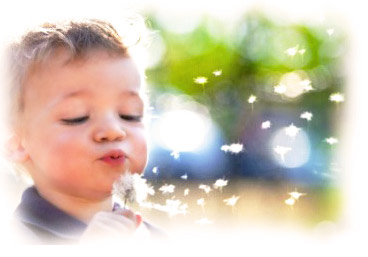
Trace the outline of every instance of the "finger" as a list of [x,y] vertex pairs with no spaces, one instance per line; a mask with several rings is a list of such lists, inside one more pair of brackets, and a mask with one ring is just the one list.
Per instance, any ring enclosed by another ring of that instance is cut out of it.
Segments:
[[113,213],[123,216],[131,220],[135,224],[137,224],[138,220],[137,222],[137,217],[135,213],[133,211],[125,209],[120,209],[114,212]]

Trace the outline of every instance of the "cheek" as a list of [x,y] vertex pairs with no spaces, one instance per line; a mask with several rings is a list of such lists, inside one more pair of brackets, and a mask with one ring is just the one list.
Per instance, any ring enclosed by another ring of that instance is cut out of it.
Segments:
[[134,137],[134,141],[132,146],[134,150],[133,151],[132,155],[134,158],[137,171],[142,172],[146,166],[148,154],[148,148],[147,143],[146,136],[143,130],[135,133]]
[[53,133],[49,133],[45,132],[39,136],[35,137],[36,139],[31,146],[32,147],[31,151],[33,154],[33,160],[37,166],[39,166],[46,170],[54,170],[57,174],[58,167],[63,167],[67,166],[72,162],[79,162],[77,156],[81,156],[83,151],[83,147],[82,138],[78,137],[71,133],[67,133],[54,130]]

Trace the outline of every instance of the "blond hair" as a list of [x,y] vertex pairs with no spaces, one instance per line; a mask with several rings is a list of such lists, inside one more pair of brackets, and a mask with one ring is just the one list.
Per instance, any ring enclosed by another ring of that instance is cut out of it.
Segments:
[[86,57],[92,50],[102,50],[125,57],[132,57],[129,50],[132,46],[142,45],[146,44],[149,34],[145,22],[142,17],[136,15],[126,19],[121,31],[118,32],[109,22],[96,19],[88,19],[67,21],[51,23],[45,23],[25,33],[20,39],[15,41],[8,47],[7,52],[8,81],[9,109],[8,113],[10,114],[8,122],[12,125],[20,112],[23,111],[24,106],[23,99],[23,85],[24,81],[32,67],[43,62],[52,57],[56,50],[62,48],[67,50],[70,55],[69,61]]

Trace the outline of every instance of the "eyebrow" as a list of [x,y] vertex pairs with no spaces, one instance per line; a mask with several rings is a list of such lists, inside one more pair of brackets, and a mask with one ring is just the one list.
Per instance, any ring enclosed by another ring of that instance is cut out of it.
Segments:
[[[73,91],[66,94],[57,99],[51,104],[52,106],[57,105],[66,99],[80,96],[87,95],[91,95],[92,93],[91,91],[87,90],[76,90],[78,91]],[[140,93],[135,91],[129,90],[125,90],[120,93],[119,96],[126,96],[133,97],[139,99],[143,104],[143,100],[141,97]]]

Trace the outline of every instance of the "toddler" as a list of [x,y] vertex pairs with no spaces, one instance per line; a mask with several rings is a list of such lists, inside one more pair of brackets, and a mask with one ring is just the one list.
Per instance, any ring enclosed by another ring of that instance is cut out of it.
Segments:
[[[147,158],[147,146],[144,121],[145,103],[143,93],[143,72],[131,54],[128,35],[121,36],[110,23],[100,20],[89,19],[87,20],[44,24],[36,29],[29,31],[18,41],[12,44],[9,49],[11,97],[10,121],[12,134],[7,144],[8,156],[13,162],[20,164],[33,180],[35,185],[25,190],[20,203],[15,212],[17,223],[26,242],[46,244],[65,243],[77,243],[84,240],[107,238],[121,238],[139,233],[146,236],[163,235],[161,231],[149,223],[142,220],[141,216],[125,208],[112,207],[112,185],[124,173],[141,174],[146,166]],[[137,30],[132,29],[135,35],[139,34]]]

